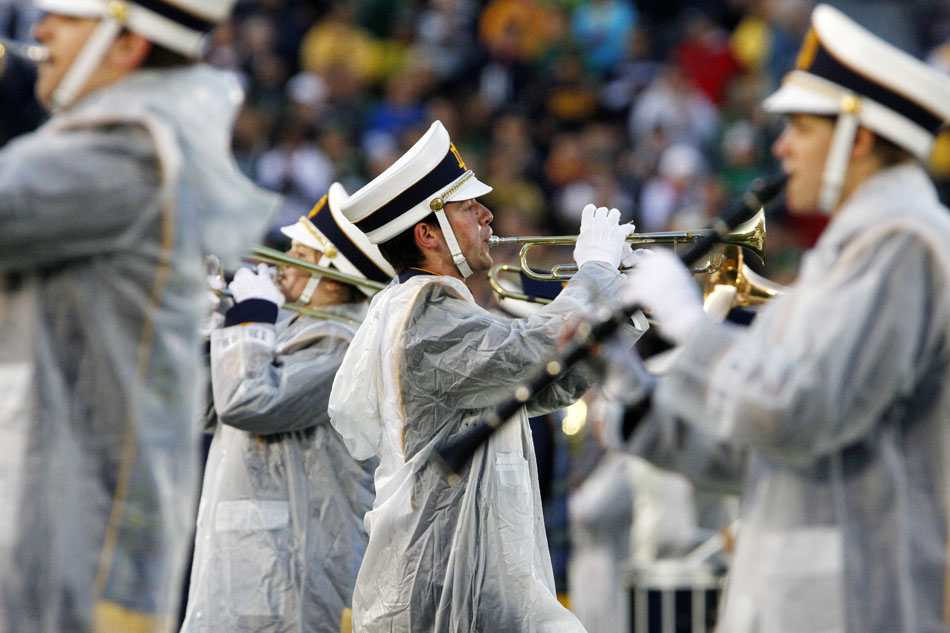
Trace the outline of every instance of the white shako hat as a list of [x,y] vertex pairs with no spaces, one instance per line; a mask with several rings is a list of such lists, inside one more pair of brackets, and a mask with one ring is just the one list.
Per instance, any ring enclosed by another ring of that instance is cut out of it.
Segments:
[[445,203],[477,198],[491,192],[492,188],[479,181],[467,167],[452,143],[442,123],[436,120],[425,134],[402,156],[382,173],[348,198],[341,206],[342,213],[375,244],[387,241],[434,213],[438,220],[456,265],[464,277],[470,276],[471,270],[462,254],[443,210]]
[[828,213],[837,205],[856,129],[861,125],[905,149],[922,161],[929,159],[937,132],[950,116],[950,79],[916,58],[877,37],[831,6],[821,4],[812,11],[810,30],[806,35],[794,70],[786,75],[780,88],[763,102],[765,110],[775,113],[796,113],[839,116],[834,137],[827,159],[819,205]]
[[[293,240],[321,252],[322,256],[317,265],[325,267],[331,266],[344,273],[363,279],[387,283],[395,276],[395,272],[374,244],[348,220],[340,213],[340,204],[349,197],[341,183],[332,183],[328,192],[313,208],[307,216],[301,216],[298,222],[282,227],[281,232]],[[359,289],[369,296],[376,291],[360,284]]]
[[53,97],[54,111],[71,104],[112,43],[123,28],[141,35],[154,43],[191,58],[198,58],[204,50],[207,32],[230,15],[236,0],[34,0],[35,6],[47,12],[71,16],[101,19],[101,23],[88,40],[67,73],[60,82]]

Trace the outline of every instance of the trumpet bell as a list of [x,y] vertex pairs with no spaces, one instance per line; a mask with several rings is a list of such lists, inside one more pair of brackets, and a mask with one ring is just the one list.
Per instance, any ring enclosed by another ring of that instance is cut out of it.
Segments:
[[732,308],[753,306],[762,304],[786,291],[787,287],[770,280],[753,271],[744,260],[742,249],[731,245],[724,250],[720,266],[706,277],[703,283],[704,309],[710,317],[723,320]]

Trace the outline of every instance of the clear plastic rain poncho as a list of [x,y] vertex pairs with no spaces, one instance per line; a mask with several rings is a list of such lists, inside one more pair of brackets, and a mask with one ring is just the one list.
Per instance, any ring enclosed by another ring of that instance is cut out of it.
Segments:
[[[333,379],[357,326],[349,324],[300,316],[274,325],[255,323],[212,331],[211,366],[214,405],[217,421],[204,477],[184,633],[278,633],[339,633],[344,610],[350,607],[353,587],[366,544],[363,516],[372,506],[375,459],[360,463],[351,458],[339,435],[328,422],[327,403]],[[357,321],[365,312],[365,303],[322,307],[324,311]]]
[[634,503],[636,491],[630,486],[632,463],[636,458],[618,451],[608,451],[601,456],[592,471],[570,495],[568,509],[571,549],[568,571],[568,584],[572,610],[583,624],[587,633],[623,633],[623,618],[628,616],[621,600],[621,566],[628,558],[632,531]]
[[[516,320],[494,315],[479,307],[463,282],[449,277],[422,275],[391,285],[377,295],[336,377],[330,399],[330,418],[356,459],[379,455],[374,508],[365,518],[370,539],[354,592],[354,630],[364,633],[435,633],[485,631],[541,633],[584,631],[574,616],[557,602],[543,522],[534,452],[524,408],[474,454],[457,487],[452,487],[429,457],[435,446],[475,423],[554,353],[559,338],[574,318],[585,310],[591,295],[612,298],[620,275],[599,263],[587,263],[553,302],[532,317]],[[585,393],[595,376],[590,369],[579,365],[541,393],[528,410],[533,415],[563,407]]]
[[804,262],[793,291],[767,304],[748,330],[707,322],[687,340],[671,369],[661,377],[654,399],[656,414],[633,436],[635,451],[658,458],[724,490],[742,485],[743,495],[738,535],[718,630],[724,633],[916,633],[950,631],[948,528],[950,517],[950,277],[950,214],[939,204],[932,184],[920,168],[910,165],[883,170],[865,182],[841,208]]
[[204,66],[172,71],[139,72],[92,94],[36,131],[13,141],[0,152],[0,348],[0,600],[0,631],[7,633],[167,631],[176,619],[193,526],[198,479],[198,425],[196,419],[201,370],[198,325],[206,303],[202,260],[214,232],[225,233],[211,249],[232,262],[255,243],[277,205],[277,197],[256,188],[237,171],[230,153],[230,129],[241,100],[234,78]]

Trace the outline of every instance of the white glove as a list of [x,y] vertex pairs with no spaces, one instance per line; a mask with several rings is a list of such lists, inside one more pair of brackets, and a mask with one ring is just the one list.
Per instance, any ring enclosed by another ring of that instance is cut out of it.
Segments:
[[243,267],[236,272],[233,280],[228,286],[235,303],[250,299],[263,299],[277,304],[278,308],[284,304],[285,298],[281,291],[277,288],[272,280],[272,275],[267,264],[259,263],[256,271]]
[[620,212],[616,209],[596,208],[593,204],[589,204],[583,209],[579,234],[574,249],[574,259],[579,269],[583,264],[593,261],[603,262],[615,269],[619,268],[626,243],[626,237],[634,231],[634,226],[630,223],[619,225]]
[[634,345],[635,341],[625,334],[617,335],[601,348],[601,356],[605,363],[606,369],[601,392],[607,400],[620,403],[625,406],[637,403],[648,395],[655,388],[656,378],[647,371]]
[[643,251],[638,258],[634,269],[626,274],[621,291],[621,299],[625,305],[637,304],[652,312],[652,318],[658,323],[662,333],[674,343],[682,343],[689,335],[693,328],[706,318],[703,308],[701,295],[691,273],[672,251],[665,249]]
[[[620,262],[620,268],[623,270],[631,268],[635,264],[639,257],[632,247],[631,242],[625,240],[622,248]],[[630,223],[631,228],[634,223]]]

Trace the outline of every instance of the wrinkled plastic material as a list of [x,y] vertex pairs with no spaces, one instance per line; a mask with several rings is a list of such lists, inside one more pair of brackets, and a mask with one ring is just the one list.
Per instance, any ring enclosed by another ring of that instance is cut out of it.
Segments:
[[[518,631],[524,633],[584,631],[574,616],[557,602],[543,522],[534,452],[524,408],[475,453],[458,486],[452,487],[430,457],[433,447],[475,423],[551,355],[573,316],[580,316],[591,295],[615,297],[619,275],[600,263],[585,265],[554,301],[532,317],[514,320],[492,314],[477,306],[465,284],[450,277],[418,276],[393,284],[377,295],[336,376],[330,400],[330,419],[356,458],[378,455],[381,463],[375,474],[377,497],[366,521],[370,539],[354,592],[354,629],[363,633],[394,632]],[[589,388],[595,376],[589,367],[578,365],[541,394],[529,407],[530,415],[553,410],[572,402]]]
[[915,165],[886,169],[865,182],[839,211],[804,262],[796,287],[767,305],[747,330],[709,322],[691,335],[655,393],[655,414],[634,438],[636,452],[657,457],[723,489],[744,486],[739,531],[718,631],[725,633],[921,633],[947,630],[948,524],[950,517],[950,300],[949,219],[925,173]]
[[[326,409],[332,381],[356,326],[299,316],[290,323],[262,324],[235,326],[211,333],[212,384],[218,421],[208,459],[202,491],[188,605],[182,633],[247,632],[340,633],[343,609],[350,607],[353,587],[367,538],[362,522],[373,501],[372,475],[377,460],[355,462],[330,424]],[[359,319],[365,311],[365,304],[323,307],[336,315]]]
[[217,232],[214,251],[234,261],[255,243],[276,206],[276,197],[257,189],[231,167],[228,139],[239,102],[233,79],[209,68],[141,73],[102,89],[33,133],[14,140],[0,152],[0,281],[0,410],[0,630],[4,633],[166,631],[176,617],[194,520],[199,434],[196,416],[201,371],[197,330],[205,300],[202,237]]
[[569,496],[568,515],[570,519],[571,553],[568,571],[568,582],[571,608],[589,633],[618,633],[623,631],[623,619],[627,615],[622,607],[621,566],[628,558],[631,542],[631,530],[636,491],[631,487],[630,469],[635,458],[625,454],[611,451],[604,454],[587,478]]

